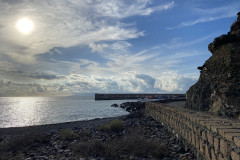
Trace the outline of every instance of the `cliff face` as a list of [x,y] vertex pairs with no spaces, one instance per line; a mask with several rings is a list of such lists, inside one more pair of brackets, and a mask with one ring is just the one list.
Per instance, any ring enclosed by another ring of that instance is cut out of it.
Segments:
[[215,38],[214,42],[209,44],[208,48],[212,55],[204,64],[203,66],[198,68],[201,72],[200,77],[196,84],[190,87],[190,88],[187,92],[187,97],[186,108],[191,108],[191,109],[207,111],[211,112],[217,115],[225,116],[230,117],[239,118],[240,114],[240,13],[239,11],[237,20],[232,24],[230,32],[228,34]]

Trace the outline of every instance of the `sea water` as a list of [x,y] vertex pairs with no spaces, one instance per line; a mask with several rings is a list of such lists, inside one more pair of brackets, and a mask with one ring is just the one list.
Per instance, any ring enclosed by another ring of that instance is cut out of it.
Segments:
[[114,117],[128,114],[129,113],[119,107],[111,107],[111,105],[115,103],[120,104],[131,100],[107,100],[95,101],[93,96],[73,96],[71,97],[0,97],[0,128],[13,127],[28,126],[48,124],[52,124],[59,123],[75,121],[88,120],[98,118],[103,118]]

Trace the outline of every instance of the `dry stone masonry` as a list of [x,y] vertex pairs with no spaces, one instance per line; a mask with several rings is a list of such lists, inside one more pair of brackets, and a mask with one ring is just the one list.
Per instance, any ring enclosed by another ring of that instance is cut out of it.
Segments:
[[212,115],[209,113],[197,111],[190,110],[185,108],[176,107],[176,105],[167,104],[154,102],[147,102],[146,105],[146,113],[152,117],[157,121],[163,124],[169,128],[178,138],[184,141],[186,145],[194,151],[196,156],[198,160],[240,160],[240,121],[230,120],[230,119]]
[[187,97],[186,108],[194,109],[195,110],[208,111],[216,115],[234,118],[239,118],[240,112],[240,13],[239,11],[237,20],[232,24],[230,32],[225,35],[215,38],[214,42],[209,44],[208,48],[212,55],[204,64],[203,66],[197,68],[201,70],[200,77],[196,84],[195,84],[188,90],[186,95]]

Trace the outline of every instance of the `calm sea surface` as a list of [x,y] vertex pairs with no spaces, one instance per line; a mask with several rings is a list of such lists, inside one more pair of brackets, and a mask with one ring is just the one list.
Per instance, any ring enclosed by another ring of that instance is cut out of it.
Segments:
[[128,114],[129,113],[120,108],[111,107],[111,104],[115,103],[120,104],[127,101],[132,101],[130,100],[119,100],[99,101],[95,101],[94,97],[78,96],[73,97],[0,97],[0,128],[12,127],[25,126],[39,125],[44,124],[49,124],[65,122],[84,120],[88,120],[96,118],[103,118],[119,116]]

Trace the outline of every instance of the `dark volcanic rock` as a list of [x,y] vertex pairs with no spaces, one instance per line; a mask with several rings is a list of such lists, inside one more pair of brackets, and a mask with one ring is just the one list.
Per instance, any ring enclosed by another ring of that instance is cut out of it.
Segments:
[[209,44],[208,48],[212,55],[204,64],[203,66],[199,68],[201,71],[200,77],[197,83],[192,86],[187,92],[187,97],[186,108],[191,108],[191,109],[207,111],[211,112],[217,115],[238,118],[240,114],[240,13],[239,11],[237,21],[232,24],[230,32],[229,31],[227,35],[223,35],[216,38],[213,42]]
[[120,104],[120,107],[124,109],[129,112],[144,112],[145,106],[145,102],[141,102],[140,101],[136,102],[127,102]]
[[118,104],[112,104],[111,107],[118,107]]

